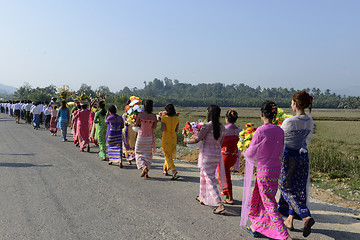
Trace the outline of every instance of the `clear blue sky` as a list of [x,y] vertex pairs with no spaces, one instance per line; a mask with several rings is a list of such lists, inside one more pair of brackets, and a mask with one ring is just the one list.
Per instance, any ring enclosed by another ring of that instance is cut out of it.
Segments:
[[133,0],[123,1],[63,0],[59,1],[43,0],[5,0],[0,2],[0,83],[16,87],[22,86],[26,81],[33,87],[43,87],[53,84],[59,87],[65,84],[77,90],[83,82],[95,89],[101,85],[107,85],[114,93],[125,86],[143,88],[143,82],[166,77],[191,84],[220,82],[226,84],[243,83],[253,87],[293,87],[297,89],[318,87],[322,90],[329,89],[337,93],[360,96],[360,0],[299,0],[295,1],[283,0],[244,1],[240,0],[219,1],[207,0]]

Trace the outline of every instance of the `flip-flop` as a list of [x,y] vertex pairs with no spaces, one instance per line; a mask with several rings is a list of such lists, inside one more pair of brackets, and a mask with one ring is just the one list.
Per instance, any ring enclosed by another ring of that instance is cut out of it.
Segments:
[[213,211],[214,214],[219,214],[220,215],[224,214],[225,209],[220,211],[216,211],[216,207]]
[[235,203],[233,202],[228,202],[228,199],[224,199],[222,202],[229,205],[233,205]]
[[171,180],[175,180],[179,178],[178,174],[177,176],[178,173],[177,172],[172,176]]
[[293,227],[289,227],[284,224],[286,228],[290,231],[295,231],[295,228]]
[[310,218],[305,224],[303,230],[303,235],[304,237],[308,237],[310,235],[311,231],[311,227],[315,224],[315,220],[312,218]]
[[200,199],[198,195],[196,198],[196,199],[201,205],[205,205]]
[[251,235],[255,238],[258,238],[259,236],[257,232],[255,231],[251,231],[253,230],[249,227],[246,227],[247,232],[251,234],[249,235]]

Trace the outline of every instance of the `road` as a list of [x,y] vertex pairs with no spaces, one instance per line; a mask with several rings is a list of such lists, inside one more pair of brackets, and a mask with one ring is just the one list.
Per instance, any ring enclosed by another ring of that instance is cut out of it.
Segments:
[[[108,165],[97,157],[98,148],[92,148],[90,153],[80,151],[70,142],[62,143],[59,136],[53,137],[45,129],[34,130],[31,126],[24,123],[18,124],[11,118],[4,114],[0,114],[0,205],[1,209],[0,222],[0,239],[62,239],[222,239],[253,239],[245,230],[239,227],[241,206],[242,184],[242,176],[234,176],[235,205],[228,207],[224,216],[213,215],[210,207],[200,205],[194,198],[198,195],[199,183],[199,172],[194,164],[178,161],[174,161],[182,178],[172,182],[170,178],[162,175],[163,158],[160,152],[155,155],[153,165],[149,173],[151,179],[143,179],[134,165],[130,166],[125,163],[123,169]],[[316,221],[312,234],[306,239],[360,239],[360,217],[357,211],[323,203],[312,198],[310,206],[313,216]],[[294,227],[300,230],[290,233],[294,239],[303,239],[300,229],[303,224],[297,220]]]

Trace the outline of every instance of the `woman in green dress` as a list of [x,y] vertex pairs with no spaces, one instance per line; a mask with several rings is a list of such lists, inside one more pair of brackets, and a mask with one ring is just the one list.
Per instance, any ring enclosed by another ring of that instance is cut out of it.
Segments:
[[106,159],[106,155],[107,149],[106,144],[106,140],[107,124],[105,123],[106,113],[105,106],[105,102],[101,101],[98,106],[100,110],[96,112],[94,119],[94,123],[96,124],[95,139],[98,143],[100,150],[99,154],[98,154],[101,160],[105,161]]

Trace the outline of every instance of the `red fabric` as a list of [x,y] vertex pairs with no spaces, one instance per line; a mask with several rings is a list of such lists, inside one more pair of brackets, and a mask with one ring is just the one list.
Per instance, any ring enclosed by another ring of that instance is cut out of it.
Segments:
[[[237,143],[239,139],[238,137],[229,140],[225,139],[222,146],[222,153],[225,169],[226,180],[227,184],[227,188],[223,189],[221,192],[222,195],[233,197],[232,188],[231,173],[230,168],[236,163],[238,156],[238,152]],[[220,182],[221,177],[219,177],[219,185],[222,186],[221,180]]]

